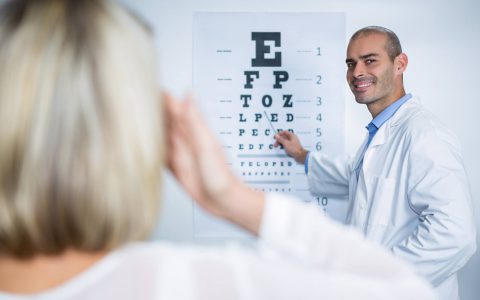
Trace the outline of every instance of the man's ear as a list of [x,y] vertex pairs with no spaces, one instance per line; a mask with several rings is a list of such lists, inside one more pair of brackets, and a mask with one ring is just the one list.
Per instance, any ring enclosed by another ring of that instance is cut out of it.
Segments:
[[396,75],[401,75],[406,70],[408,63],[408,58],[406,54],[405,53],[401,53],[395,58],[394,63],[394,70]]

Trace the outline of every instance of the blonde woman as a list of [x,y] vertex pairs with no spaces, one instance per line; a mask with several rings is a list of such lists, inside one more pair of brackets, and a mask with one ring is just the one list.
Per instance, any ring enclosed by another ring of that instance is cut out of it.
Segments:
[[142,242],[150,233],[157,217],[161,176],[165,154],[162,105],[159,100],[154,68],[154,53],[151,33],[146,25],[128,11],[112,1],[17,0],[5,3],[0,10],[0,299],[301,299],[432,299],[431,289],[407,267],[376,246],[368,244],[357,234],[327,220],[321,214],[286,197],[274,194],[266,195],[248,189],[226,168],[220,149],[190,102],[180,103],[168,99],[169,167],[188,192],[210,212],[243,226],[276,252],[274,259],[240,248],[207,248],[175,245],[164,242]]

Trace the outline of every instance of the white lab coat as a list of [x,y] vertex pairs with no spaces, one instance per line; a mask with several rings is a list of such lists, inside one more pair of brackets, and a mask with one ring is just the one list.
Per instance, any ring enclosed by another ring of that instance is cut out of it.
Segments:
[[311,153],[308,165],[308,182],[312,194],[320,195],[348,197],[350,202],[346,221],[363,232],[366,237],[392,250],[395,255],[413,264],[419,274],[424,276],[432,283],[441,299],[450,300],[458,299],[458,286],[456,273],[468,260],[476,250],[475,228],[470,190],[457,139],[440,121],[422,107],[418,99],[414,97],[401,106],[397,112],[385,123],[379,129],[365,152],[362,170],[359,175],[358,183],[354,169],[361,157],[367,138],[353,160],[348,157],[330,157],[317,152]]

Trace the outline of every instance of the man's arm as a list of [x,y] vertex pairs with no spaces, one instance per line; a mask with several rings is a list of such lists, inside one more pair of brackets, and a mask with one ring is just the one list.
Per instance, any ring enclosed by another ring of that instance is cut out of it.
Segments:
[[311,152],[309,156],[309,171],[307,175],[308,184],[309,184],[310,193],[314,195],[324,195],[330,197],[347,197],[349,194],[349,183],[352,171],[351,170],[351,158],[347,155],[330,156],[319,152]]
[[348,189],[350,174],[350,158],[347,156],[330,157],[319,152],[307,152],[302,146],[298,138],[295,134],[288,131],[282,131],[275,135],[275,142],[274,146],[277,147],[281,144],[284,148],[286,153],[290,156],[294,158],[297,163],[305,164],[305,171],[307,175],[310,191],[314,195],[338,196],[343,197],[348,196]]
[[285,152],[290,156],[294,158],[296,162],[300,164],[304,164],[308,153],[308,151],[303,148],[298,138],[295,134],[285,130],[278,133],[274,136],[275,140],[274,147],[278,147],[281,144],[284,148]]

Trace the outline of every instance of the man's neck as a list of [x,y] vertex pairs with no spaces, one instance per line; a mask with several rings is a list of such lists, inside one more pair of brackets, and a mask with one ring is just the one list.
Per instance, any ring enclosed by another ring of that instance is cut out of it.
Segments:
[[406,95],[404,88],[402,87],[399,91],[386,97],[382,99],[379,99],[369,104],[367,104],[367,107],[373,119],[384,110],[393,103],[402,97]]

